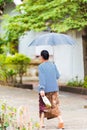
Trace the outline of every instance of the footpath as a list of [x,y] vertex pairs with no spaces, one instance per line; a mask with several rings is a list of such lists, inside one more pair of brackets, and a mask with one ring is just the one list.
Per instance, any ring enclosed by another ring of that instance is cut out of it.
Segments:
[[[64,92],[60,92],[60,98],[62,114],[65,124],[65,130],[87,130],[87,108],[84,108],[85,105],[87,105],[87,96],[83,95],[75,94]],[[29,105],[30,117],[31,119],[32,117],[33,121],[38,121],[39,123],[38,110],[38,94],[36,90],[32,90],[24,89],[15,88],[0,86],[0,100],[6,100],[8,104],[12,106],[19,107],[25,105]],[[45,119],[46,128],[42,129],[45,130],[57,130],[56,126],[57,128],[58,121],[57,119],[47,120]]]

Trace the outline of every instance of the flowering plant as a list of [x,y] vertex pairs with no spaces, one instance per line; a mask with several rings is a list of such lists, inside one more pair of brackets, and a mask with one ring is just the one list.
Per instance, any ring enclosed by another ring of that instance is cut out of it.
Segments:
[[20,106],[18,109],[14,107],[12,107],[8,105],[7,104],[7,103],[0,100],[0,130],[14,130],[12,129],[17,130],[31,130],[39,128],[39,124],[36,122],[35,123],[30,119],[29,118],[29,111],[28,106]]

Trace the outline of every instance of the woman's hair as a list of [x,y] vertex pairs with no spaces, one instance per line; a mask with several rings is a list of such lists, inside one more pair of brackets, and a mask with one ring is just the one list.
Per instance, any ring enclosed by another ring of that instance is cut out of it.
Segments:
[[41,56],[42,56],[44,60],[48,60],[49,58],[49,52],[46,50],[42,50],[41,52]]

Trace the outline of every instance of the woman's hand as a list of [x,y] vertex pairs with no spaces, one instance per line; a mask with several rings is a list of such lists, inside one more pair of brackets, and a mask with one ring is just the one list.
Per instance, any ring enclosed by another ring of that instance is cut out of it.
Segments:
[[43,91],[44,90],[40,91],[40,94],[42,97],[45,96],[45,92]]

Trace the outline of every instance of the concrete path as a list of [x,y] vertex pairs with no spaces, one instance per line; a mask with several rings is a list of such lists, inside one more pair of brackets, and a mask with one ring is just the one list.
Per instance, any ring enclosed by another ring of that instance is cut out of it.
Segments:
[[[60,96],[61,106],[62,113],[65,124],[65,130],[87,130],[87,109],[83,107],[85,106],[83,105],[87,105],[87,96],[85,96],[74,94],[64,92],[60,92]],[[0,86],[0,99],[6,100],[9,105],[13,106],[18,107],[22,105],[29,105],[30,113],[30,117],[35,121],[39,121],[38,114],[38,93],[35,91],[20,89],[16,88],[6,87]],[[46,128],[42,130],[56,130],[56,127],[58,123],[58,121],[57,119],[54,119],[50,120],[45,120],[46,126]]]

